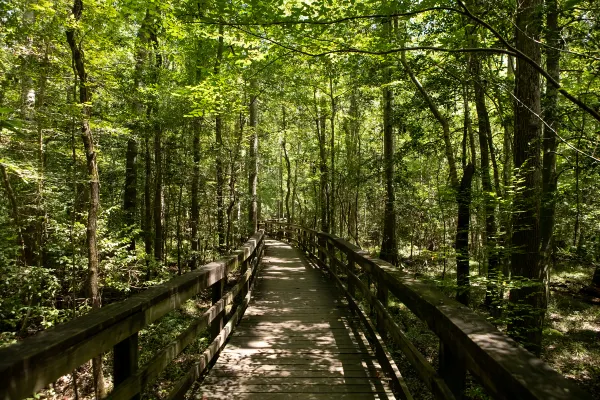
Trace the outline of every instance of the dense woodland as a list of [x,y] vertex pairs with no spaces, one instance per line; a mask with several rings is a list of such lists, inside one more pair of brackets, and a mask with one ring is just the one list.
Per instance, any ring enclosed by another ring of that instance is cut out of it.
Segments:
[[[500,328],[592,392],[600,393],[600,178],[600,3],[594,0],[426,0],[418,2],[357,0],[197,1],[10,0],[0,3],[0,340],[3,346],[196,268],[235,248],[257,229],[259,220],[280,219],[339,235],[420,278],[432,281],[453,297],[488,316]],[[97,379],[103,362],[97,358],[93,367]]]

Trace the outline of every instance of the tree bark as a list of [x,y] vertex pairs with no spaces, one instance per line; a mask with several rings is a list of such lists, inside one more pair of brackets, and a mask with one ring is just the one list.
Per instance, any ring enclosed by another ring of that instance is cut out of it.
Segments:
[[145,172],[144,195],[144,216],[142,229],[144,236],[144,241],[146,257],[146,280],[150,280],[152,276],[150,259],[152,252],[152,216],[151,193],[152,176],[150,144],[148,135],[146,137],[144,142],[145,148]]
[[[547,125],[544,125],[542,145],[543,149],[542,172],[542,189],[540,219],[542,277],[547,277],[549,271],[550,259],[552,253],[555,218],[557,181],[556,164],[556,152],[558,143],[555,131],[559,129],[558,102],[558,92],[554,86],[547,82],[544,100],[544,119]],[[546,70],[556,81],[560,82],[560,29],[558,23],[558,7],[557,0],[546,0],[546,41],[549,45],[546,49]]]
[[[86,241],[88,253],[88,273],[86,285],[93,309],[101,308],[101,297],[98,284],[99,265],[97,243],[97,225],[99,205],[99,176],[93,135],[89,123],[91,112],[91,93],[87,85],[87,75],[84,62],[84,53],[81,45],[81,41],[76,38],[75,28],[67,28],[66,36],[72,55],[72,61],[79,80],[79,101],[82,106],[81,125],[81,135],[86,156],[89,185],[89,195],[88,216],[86,234]],[[98,356],[92,359],[95,394],[98,399],[105,397],[106,392],[102,369],[102,357]],[[82,16],[83,6],[82,0],[74,0],[72,11],[75,21],[79,22]]]
[[480,147],[482,188],[484,196],[484,204],[486,227],[486,251],[488,258],[487,269],[487,276],[488,280],[485,301],[486,306],[491,309],[498,306],[499,297],[498,282],[498,269],[499,261],[496,243],[495,197],[495,193],[492,186],[490,174],[490,166],[489,145],[492,132],[485,97],[485,90],[481,73],[481,60],[479,56],[475,54],[471,56],[471,63],[470,67],[472,76],[474,80],[474,89],[476,109],[478,118],[479,143]]
[[13,220],[15,225],[15,229],[17,234],[17,241],[22,257],[23,263],[27,266],[28,259],[27,254],[25,240],[22,233],[21,229],[22,229],[20,218],[20,214],[18,204],[11,184],[9,178],[6,168],[4,164],[0,163],[0,173],[2,176],[2,181],[11,207],[11,211],[13,215]]
[[320,190],[319,194],[321,227],[322,232],[329,232],[329,227],[328,218],[329,214],[328,193],[328,170],[326,144],[325,121],[325,117],[323,114],[323,107],[318,105],[315,91],[314,95],[315,97],[316,121],[315,119],[317,136],[319,147],[319,173]]
[[249,236],[256,232],[258,228],[257,190],[258,178],[258,135],[257,128],[258,104],[257,93],[254,93],[258,90],[256,81],[251,81],[251,88],[252,92],[250,97],[249,114],[250,137],[249,140],[249,159],[248,192],[250,199],[248,213],[248,224],[247,235]]
[[191,228],[191,249],[192,253],[190,261],[190,270],[195,270],[198,266],[199,238],[198,232],[199,222],[199,191],[200,169],[200,123],[196,118],[193,123],[194,132],[193,133],[193,166],[191,190],[191,218],[190,222]]
[[[216,154],[215,166],[216,174],[216,190],[217,212],[217,222],[218,244],[219,250],[222,254],[225,250],[225,231],[224,208],[224,198],[223,198],[225,179],[224,178],[222,156],[223,158],[222,124],[223,125],[221,112],[219,109],[215,117],[215,132]],[[217,52],[214,70],[214,75],[219,76],[223,54],[224,40],[223,36],[224,30],[223,24],[219,24],[219,36],[217,46]]]
[[290,207],[291,183],[291,167],[290,160],[288,154],[286,144],[285,129],[285,107],[283,110],[283,115],[284,137],[282,143],[282,147],[285,161],[286,165],[286,170],[287,174],[286,179],[286,192],[285,201],[286,215],[289,223],[290,221]]
[[331,233],[335,235],[336,230],[335,219],[335,142],[335,126],[336,104],[334,93],[333,77],[330,72],[329,81],[329,86],[330,94],[329,92],[331,110],[330,115],[330,123],[331,127],[330,142],[330,187],[328,199],[329,206],[328,217]]
[[154,258],[157,263],[161,263],[163,259],[163,234],[164,212],[163,181],[162,143],[162,128],[157,126],[155,129],[154,142],[155,179],[154,204],[153,203],[155,236],[154,237]]
[[135,226],[135,219],[137,208],[137,165],[138,145],[135,138],[132,137],[128,139],[126,155],[126,161],[125,184],[123,209],[124,211],[124,217],[127,233],[130,237],[130,243],[128,248],[130,251],[134,251],[136,247],[136,239],[132,231]]
[[471,193],[471,185],[473,176],[475,169],[472,163],[469,162],[465,168],[457,194],[458,213],[456,237],[455,241],[457,272],[457,283],[458,287],[457,292],[456,299],[465,305],[469,305],[470,297],[470,281],[469,277],[470,273],[469,260],[469,237],[470,215]]
[[[541,350],[542,329],[545,311],[545,297],[543,287],[543,278],[539,260],[540,237],[539,222],[541,180],[540,173],[541,122],[539,116],[541,111],[540,98],[540,80],[538,72],[527,62],[518,57],[517,62],[515,95],[518,102],[515,107],[514,156],[514,166],[518,169],[520,178],[516,184],[514,208],[517,212],[513,216],[512,255],[512,267],[513,277],[521,287],[512,289],[510,295],[511,311],[513,315],[508,326],[508,333],[523,344],[527,349],[539,355]],[[541,61],[540,41],[542,0],[523,0],[518,5],[516,23],[516,47],[539,65]]]
[[[395,202],[394,179],[394,136],[392,116],[393,92],[389,85],[392,79],[391,68],[388,64],[385,69],[385,80],[387,84],[383,90],[383,102],[384,166],[384,170],[386,190],[386,197],[383,226],[383,236],[380,254],[380,258],[394,265],[398,265],[398,252],[396,236],[396,221]],[[391,21],[386,21],[388,33],[391,29]]]

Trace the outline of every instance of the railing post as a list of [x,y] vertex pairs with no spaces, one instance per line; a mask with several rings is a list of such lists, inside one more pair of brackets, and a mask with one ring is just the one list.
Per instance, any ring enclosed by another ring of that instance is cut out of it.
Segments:
[[[224,325],[225,306],[217,317],[212,321],[210,329],[211,337],[211,341],[218,336]],[[212,285],[212,303],[213,305],[219,301],[223,295],[226,278],[224,277]]]
[[[356,275],[356,265],[354,259],[350,253],[347,253],[347,263],[346,267],[347,277],[347,286],[349,294],[354,298],[356,297],[356,288],[355,284],[354,279],[351,275],[351,273]],[[350,311],[354,316],[355,312],[354,308],[350,307]]]
[[[136,373],[138,368],[138,358],[139,354],[138,347],[138,334],[137,332],[113,346],[113,360],[114,382],[115,389],[117,386]],[[138,393],[131,398],[132,399],[136,400],[140,398],[140,394]]]
[[446,383],[457,399],[462,399],[464,394],[466,379],[466,364],[464,358],[459,356],[457,352],[449,345],[441,341],[440,340],[439,357],[439,373]]
[[348,291],[352,297],[356,297],[356,289],[355,285],[354,280],[351,276],[351,273],[356,275],[356,270],[354,258],[349,254],[347,254],[347,279]]
[[321,236],[318,236],[317,244],[319,257],[320,261],[325,265],[326,265],[326,255],[324,251],[326,247],[326,243]]
[[307,232],[304,230],[302,230],[302,246],[304,251],[306,252],[308,250],[307,245]]
[[[388,288],[386,283],[381,273],[378,277],[377,284],[377,298],[383,305],[386,309],[388,305]],[[382,314],[378,312],[377,315],[377,329],[382,337],[385,339],[386,334],[385,333],[385,319]]]

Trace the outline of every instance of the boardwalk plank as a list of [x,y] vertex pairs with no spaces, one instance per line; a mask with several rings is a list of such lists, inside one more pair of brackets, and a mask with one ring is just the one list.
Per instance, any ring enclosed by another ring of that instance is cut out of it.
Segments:
[[359,323],[349,311],[347,303],[324,273],[306,262],[298,250],[279,241],[267,240],[267,248],[252,300],[245,315],[215,364],[194,395],[196,399],[297,399],[300,394],[305,399],[339,398],[344,399],[387,399],[394,398],[372,350],[359,329]]

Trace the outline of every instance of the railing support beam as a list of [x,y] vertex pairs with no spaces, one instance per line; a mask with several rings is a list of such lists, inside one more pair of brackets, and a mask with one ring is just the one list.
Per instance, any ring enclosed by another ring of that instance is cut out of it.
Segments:
[[[116,344],[113,348],[113,359],[114,381],[114,387],[116,387],[128,378],[136,373],[138,368],[138,359],[139,355],[138,344],[138,332],[130,336],[124,340]],[[130,398],[136,400],[140,399],[140,394],[138,393]]]
[[452,347],[440,341],[439,356],[439,374],[444,380],[454,395],[457,400],[462,399],[464,394],[467,370],[464,358],[459,356],[457,352],[452,349]]
[[[384,277],[379,275],[377,285],[377,299],[382,303],[384,307],[388,307],[388,288],[383,278]],[[386,340],[385,317],[381,313],[377,311],[377,329],[381,336]]]
[[[225,307],[214,320],[211,324],[210,332],[211,336],[211,340],[214,340],[219,334],[223,328],[224,324],[224,317],[226,312]],[[212,290],[212,303],[213,305],[219,301],[223,295],[226,280],[227,279],[223,278],[211,286]]]

